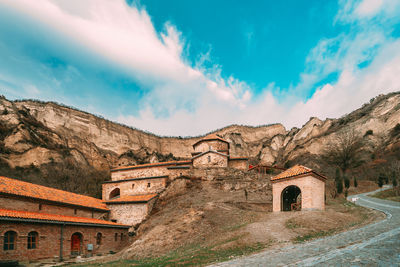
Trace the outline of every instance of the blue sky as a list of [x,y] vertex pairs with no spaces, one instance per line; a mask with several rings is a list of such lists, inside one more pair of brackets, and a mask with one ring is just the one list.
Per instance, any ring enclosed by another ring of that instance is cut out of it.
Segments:
[[33,98],[64,103],[134,127],[160,134],[181,136],[201,134],[231,124],[259,125],[280,122],[288,128],[303,125],[312,115],[322,119],[341,116],[360,106],[376,95],[400,90],[400,0],[366,0],[344,1],[331,0],[239,1],[192,1],[178,0],[168,1],[154,0],[130,1],[84,0],[80,1],[52,0],[31,1],[25,0],[0,0],[0,93],[11,99]]

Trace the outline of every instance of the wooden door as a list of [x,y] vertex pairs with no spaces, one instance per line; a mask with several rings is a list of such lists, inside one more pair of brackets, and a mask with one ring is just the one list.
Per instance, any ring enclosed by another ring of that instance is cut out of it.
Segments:
[[76,233],[72,235],[71,240],[71,253],[74,254],[78,254],[80,253],[81,245],[81,238],[80,234]]

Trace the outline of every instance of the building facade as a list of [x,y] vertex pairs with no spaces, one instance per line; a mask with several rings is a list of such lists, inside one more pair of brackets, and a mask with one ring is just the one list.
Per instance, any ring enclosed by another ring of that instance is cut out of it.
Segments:
[[317,173],[311,169],[301,165],[297,165],[271,178],[273,198],[273,212],[297,210],[325,210],[325,187],[326,177]]
[[128,232],[129,226],[113,222],[108,220],[110,211],[102,200],[86,196],[21,181],[5,177],[0,177],[0,262],[13,260],[24,261],[32,261],[51,258],[61,260],[79,255],[89,256],[117,251],[128,244]]

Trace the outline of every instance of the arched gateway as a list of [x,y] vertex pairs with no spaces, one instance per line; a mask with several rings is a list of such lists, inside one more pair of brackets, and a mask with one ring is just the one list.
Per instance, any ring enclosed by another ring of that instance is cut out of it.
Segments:
[[273,198],[273,212],[281,211],[304,210],[325,210],[325,185],[326,177],[325,177],[306,167],[299,165],[297,165],[271,178]]

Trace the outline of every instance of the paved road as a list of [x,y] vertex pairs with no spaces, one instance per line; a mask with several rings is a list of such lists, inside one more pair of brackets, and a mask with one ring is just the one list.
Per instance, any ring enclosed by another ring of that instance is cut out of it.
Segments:
[[384,220],[353,230],[341,233],[336,235],[315,240],[307,243],[284,247],[279,249],[269,250],[253,255],[236,259],[231,261],[220,263],[214,266],[355,266],[400,266],[400,203],[368,197],[368,193],[349,197],[349,199],[357,197],[356,204],[362,206],[375,209],[383,212],[388,216]]

